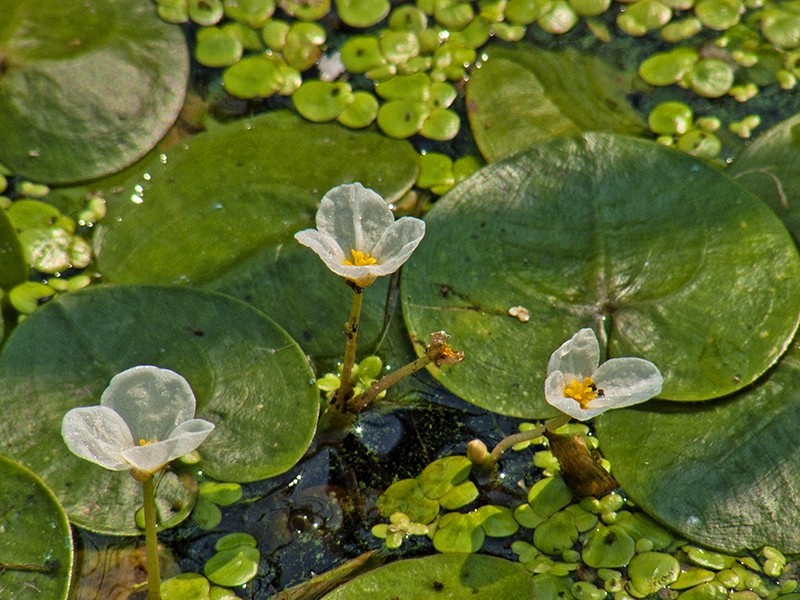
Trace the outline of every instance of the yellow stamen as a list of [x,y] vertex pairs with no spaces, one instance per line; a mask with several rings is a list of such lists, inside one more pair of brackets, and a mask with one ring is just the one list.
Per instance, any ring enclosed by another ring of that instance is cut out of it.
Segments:
[[138,445],[141,446],[148,445],[157,441],[158,440],[147,440],[143,438],[142,438],[138,441]]
[[582,381],[574,379],[564,387],[564,397],[575,399],[579,403],[582,409],[587,409],[590,402],[598,397],[598,389],[591,378],[587,377]]
[[377,264],[377,260],[370,256],[369,252],[363,252],[352,248],[351,252],[352,256],[352,260],[345,259],[343,263],[344,265],[353,266],[365,266]]

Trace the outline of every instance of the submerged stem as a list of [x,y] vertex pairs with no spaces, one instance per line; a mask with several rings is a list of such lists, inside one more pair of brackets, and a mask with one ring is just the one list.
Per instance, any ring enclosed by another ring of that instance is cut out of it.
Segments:
[[148,591],[147,600],[160,600],[160,566],[159,561],[156,522],[155,488],[153,477],[149,477],[142,482],[143,486],[145,527],[146,549],[146,559],[148,578]]
[[344,328],[346,339],[346,344],[339,389],[337,390],[336,401],[336,405],[340,411],[343,411],[352,392],[353,386],[353,380],[352,373],[355,361],[358,341],[358,332],[360,316],[363,300],[363,288],[358,287],[353,285],[353,294],[350,312],[348,320]]

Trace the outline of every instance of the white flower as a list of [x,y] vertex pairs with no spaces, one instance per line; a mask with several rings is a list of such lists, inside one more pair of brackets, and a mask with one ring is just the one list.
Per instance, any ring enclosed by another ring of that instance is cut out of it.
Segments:
[[380,195],[358,183],[341,185],[329,191],[322,200],[316,216],[317,229],[307,229],[294,234],[297,240],[317,253],[330,270],[363,288],[374,282],[377,277],[387,275],[396,271],[405,263],[424,236],[425,224],[422,220],[411,217],[403,217],[395,221],[390,207]]
[[65,415],[62,424],[62,435],[69,449],[80,457],[115,471],[131,470],[134,476],[147,476],[158,471],[171,461],[196,449],[215,428],[209,421],[194,418],[196,401],[188,381],[173,371],[152,366],[136,366],[114,376],[102,395],[100,405],[72,409]]
[[639,358],[628,357],[610,359],[599,366],[599,344],[593,331],[585,327],[559,347],[550,357],[545,384],[545,395],[547,402],[573,418],[583,421],[594,417],[611,408],[619,408],[643,402],[659,394],[662,388],[663,378],[657,367],[649,361]]

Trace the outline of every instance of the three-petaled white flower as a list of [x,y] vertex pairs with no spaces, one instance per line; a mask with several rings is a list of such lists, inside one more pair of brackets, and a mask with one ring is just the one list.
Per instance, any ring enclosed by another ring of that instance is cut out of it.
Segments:
[[340,185],[326,193],[316,214],[317,229],[307,229],[294,234],[297,240],[317,253],[330,270],[350,281],[358,287],[363,288],[373,283],[377,277],[390,274],[398,270],[408,259],[424,236],[425,224],[422,220],[412,217],[403,217],[395,221],[391,208],[380,195],[358,183]]
[[173,460],[196,449],[214,429],[214,425],[206,420],[194,418],[196,403],[191,387],[182,376],[170,370],[151,366],[137,366],[122,372],[113,377],[101,397],[100,405],[72,409],[65,415],[62,424],[62,435],[69,449],[78,456],[113,471],[129,470],[137,478],[147,478]]
[[592,329],[584,328],[559,347],[550,357],[545,384],[545,395],[547,402],[573,418],[583,421],[594,417],[611,408],[619,408],[643,402],[656,396],[662,390],[663,378],[657,367],[652,362],[639,358],[628,357],[610,359],[599,366],[599,344]]

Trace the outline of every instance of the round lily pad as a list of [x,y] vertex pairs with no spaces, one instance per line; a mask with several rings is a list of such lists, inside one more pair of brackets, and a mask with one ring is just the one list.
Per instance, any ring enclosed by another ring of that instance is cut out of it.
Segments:
[[387,0],[336,0],[336,8],[339,18],[347,25],[358,28],[366,28],[378,23],[388,15],[390,8],[390,2]]
[[[461,365],[431,370],[444,385],[469,402],[500,413],[523,417],[543,417],[556,413],[543,399],[543,383],[550,354],[580,328],[592,325],[605,338],[608,356],[639,356],[656,363],[665,379],[661,397],[676,400],[704,400],[728,394],[754,381],[779,359],[797,330],[800,301],[800,258],[787,230],[759,199],[711,166],[654,142],[605,134],[587,134],[581,137],[554,140],[485,168],[437,202],[426,217],[427,236],[405,268],[401,281],[405,321],[413,337],[420,338],[443,328],[467,357]],[[523,306],[531,317],[524,322],[509,314],[509,308]]]
[[319,123],[335,120],[353,100],[353,94],[349,84],[342,82],[329,82],[317,80],[310,80],[303,83],[292,96],[293,105],[301,116],[311,121]]
[[364,91],[357,91],[352,94],[352,100],[348,106],[341,112],[337,118],[338,122],[347,127],[355,129],[367,127],[376,119],[379,107],[379,103],[377,99],[372,93]]
[[535,597],[531,575],[518,563],[490,556],[458,553],[449,553],[395,562],[357,577],[325,596],[322,600],[358,600],[368,597],[375,600],[416,600],[424,598],[468,598],[476,600],[528,600]]
[[222,83],[225,90],[232,95],[244,99],[250,99],[260,97],[270,97],[279,91],[282,85],[282,79],[278,61],[267,55],[246,56],[226,69],[223,75]]
[[427,106],[421,102],[402,100],[392,100],[380,106],[377,116],[377,124],[386,135],[393,138],[407,138],[419,132],[430,112]]
[[60,435],[62,415],[75,406],[96,404],[112,376],[130,367],[144,363],[172,369],[188,379],[198,401],[197,416],[213,422],[217,428],[198,450],[203,460],[203,470],[214,478],[227,481],[251,481],[279,474],[294,465],[304,453],[315,431],[319,399],[306,358],[291,337],[261,313],[233,298],[192,289],[127,286],[98,286],[56,298],[27,318],[8,338],[0,356],[0,372],[4,382],[0,397],[8,413],[1,425],[3,450],[42,475],[58,496],[75,524],[93,530],[125,535],[139,533],[134,524],[134,514],[141,502],[141,487],[127,472],[110,472],[70,454]]
[[689,80],[692,90],[703,97],[710,98],[714,98],[721,97],[729,91],[734,81],[734,72],[733,68],[730,64],[723,60],[715,58],[702,58],[697,63],[692,70],[689,76]]
[[0,590],[17,600],[32,600],[45,597],[55,600],[67,599],[72,573],[73,554],[71,529],[65,513],[52,492],[38,476],[20,464],[0,455],[0,501],[4,507],[0,519]]
[[656,53],[644,60],[638,70],[639,76],[650,85],[665,86],[673,84],[679,81],[691,70],[698,59],[698,54],[696,50],[687,48],[678,48],[668,52]]
[[614,71],[601,60],[568,52],[550,52],[517,44],[513,49],[496,46],[484,50],[489,57],[480,68],[472,73],[467,84],[467,107],[469,122],[478,147],[485,158],[491,162],[510,155],[535,143],[560,136],[588,131],[610,131],[620,133],[639,133],[645,126],[641,119],[629,106],[624,95],[628,91]]
[[228,587],[241,586],[254,578],[257,573],[260,554],[258,549],[249,545],[241,545],[231,548],[222,549],[209,559],[204,566],[204,572],[210,581],[216,584]]
[[[292,237],[297,230],[311,226],[320,200],[329,189],[346,182],[358,181],[380,193],[390,202],[398,198],[412,185],[417,173],[417,154],[407,142],[389,140],[374,131],[352,131],[334,124],[311,124],[287,112],[275,112],[195,136],[184,146],[174,148],[143,167],[143,173],[107,194],[108,216],[94,228],[98,268],[107,282],[202,285],[244,299],[274,318],[313,355],[340,356],[344,346],[343,328],[352,292],[339,278],[331,273],[313,252],[299,245]],[[387,277],[367,290],[360,334],[364,346],[377,338],[382,324]],[[145,202],[130,202],[139,185]]]
[[[0,36],[0,161],[16,173],[37,181],[59,183],[96,178],[116,171],[134,162],[155,146],[177,117],[183,103],[189,72],[189,55],[182,31],[158,18],[154,3],[134,0],[0,0],[0,10],[5,24]],[[64,18],[67,13],[80,18]]]
[[597,426],[604,453],[614,465],[614,476],[637,505],[688,539],[731,553],[772,545],[786,552],[800,552],[800,532],[796,526],[800,518],[800,509],[794,500],[800,492],[800,467],[789,449],[800,443],[800,419],[795,408],[800,400],[796,383],[800,374],[800,347],[796,344],[762,382],[729,398],[699,405],[645,405],[640,409],[624,409],[607,413],[598,418]]

